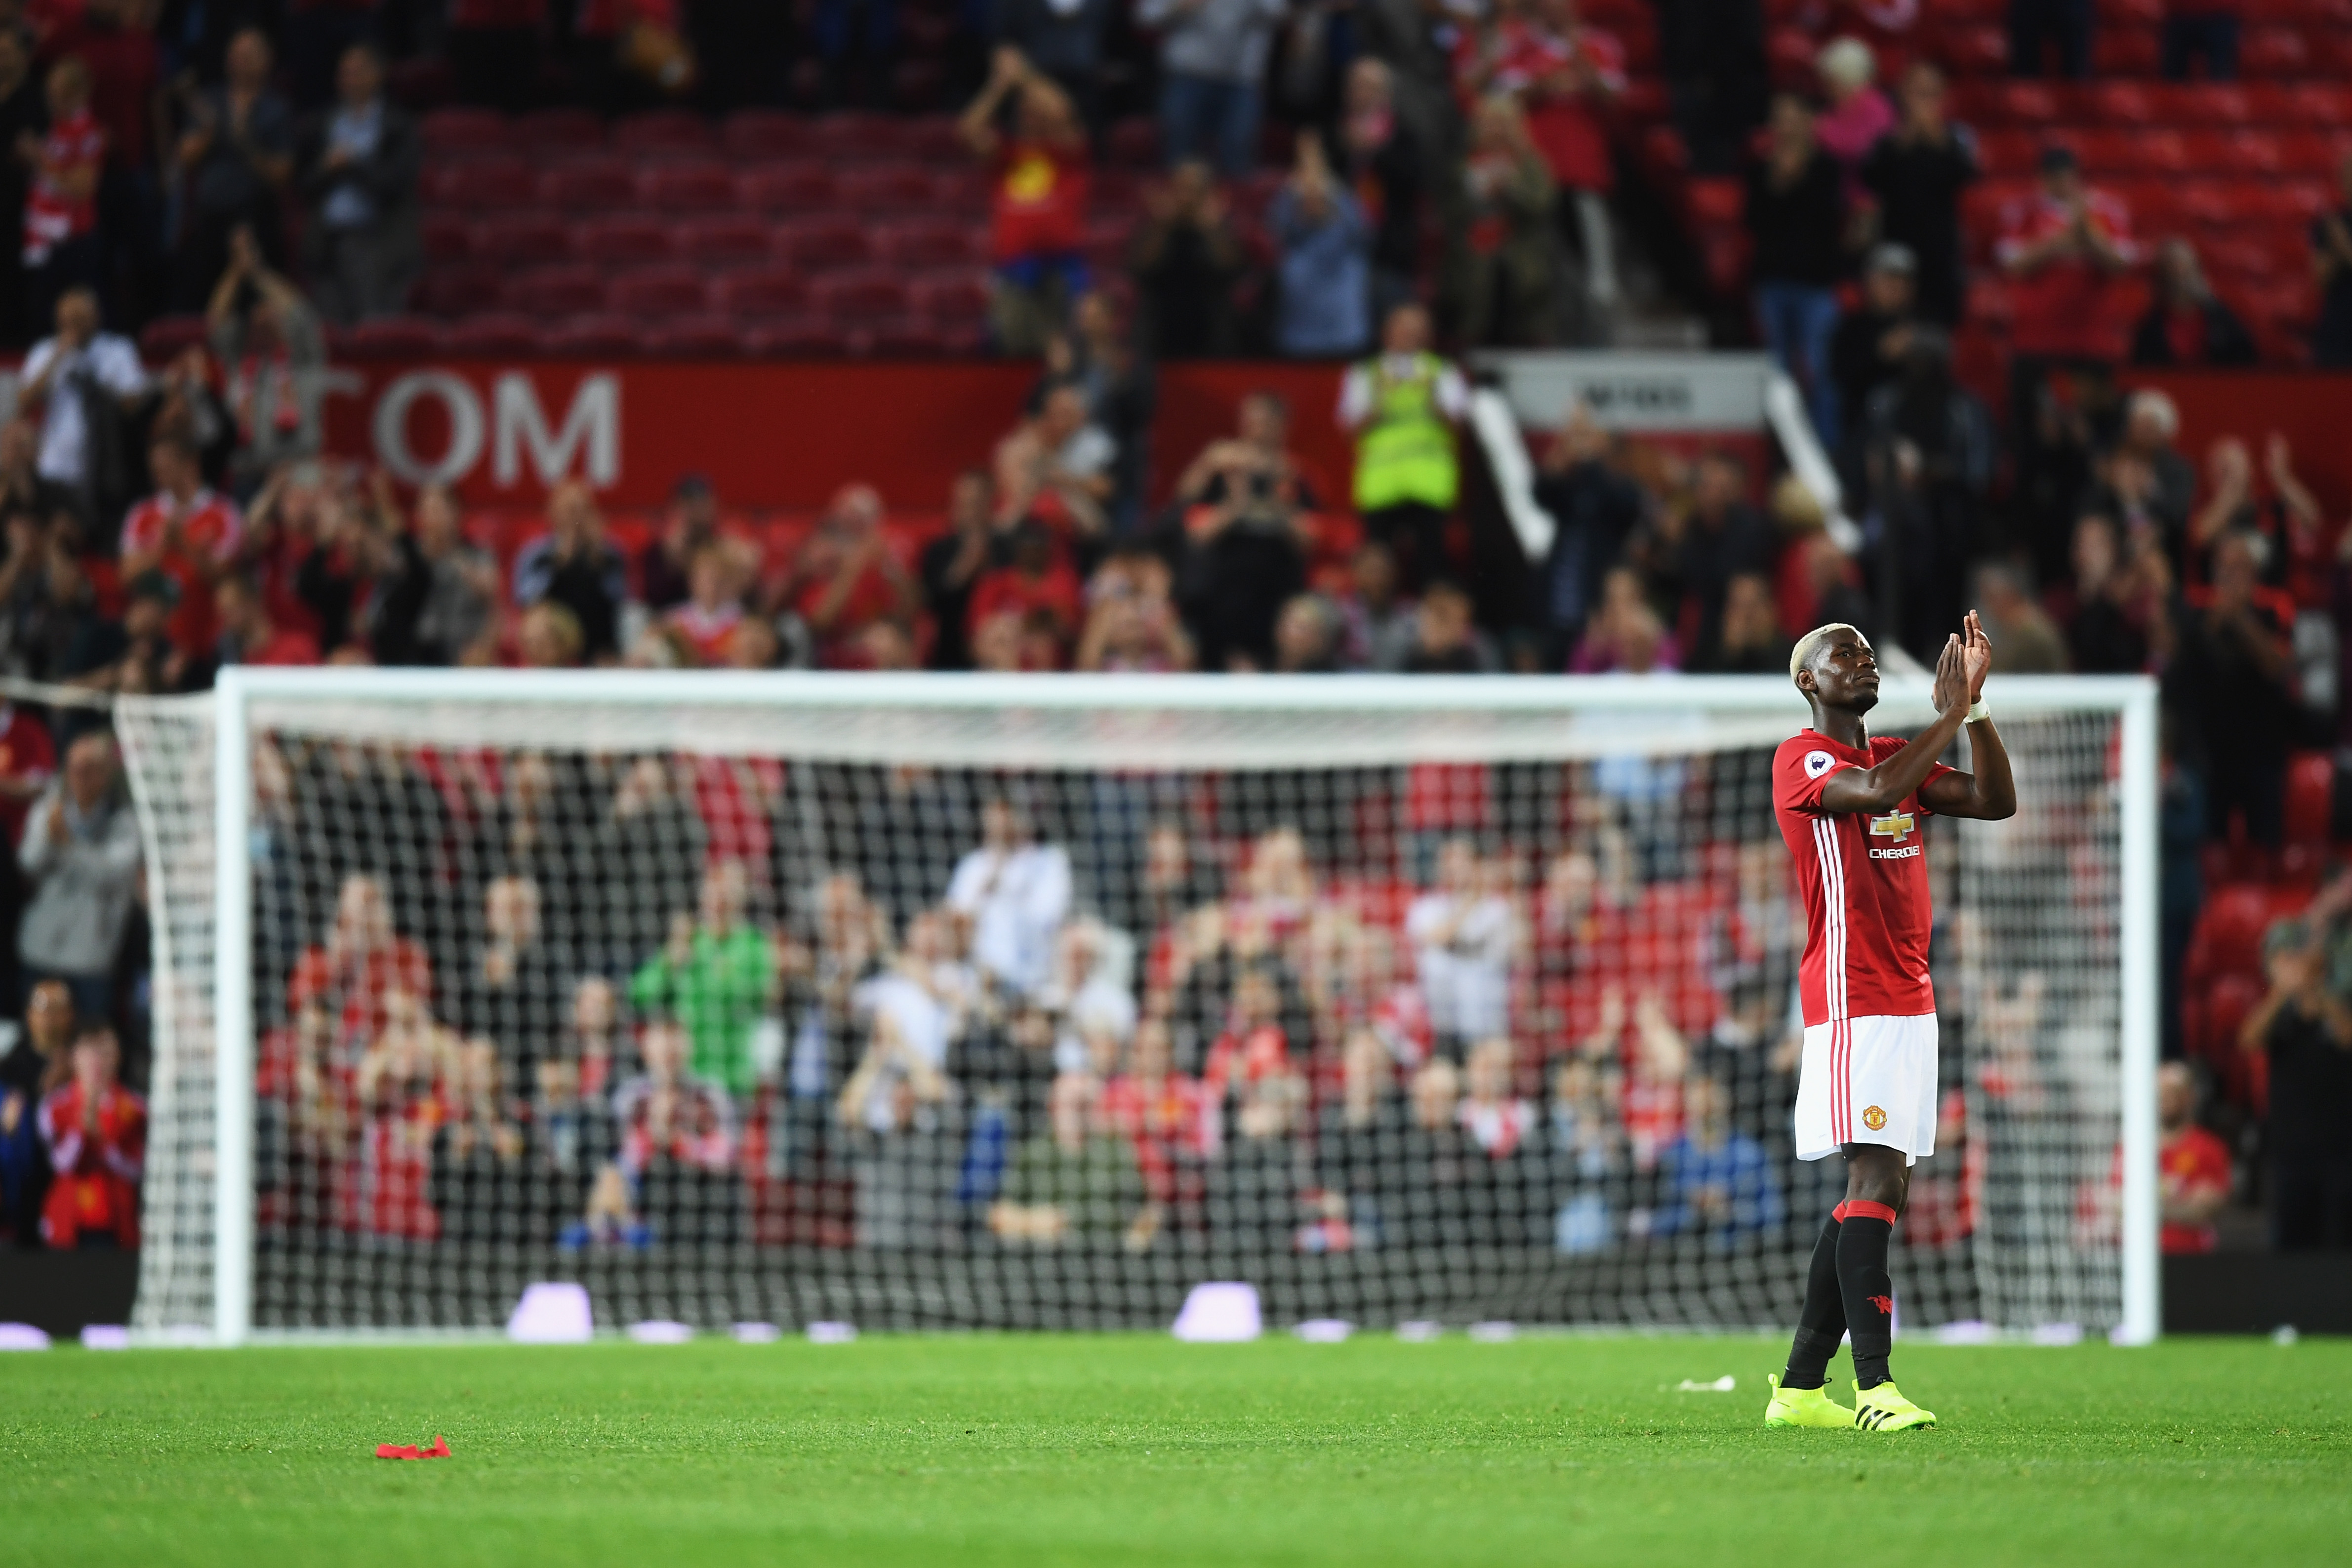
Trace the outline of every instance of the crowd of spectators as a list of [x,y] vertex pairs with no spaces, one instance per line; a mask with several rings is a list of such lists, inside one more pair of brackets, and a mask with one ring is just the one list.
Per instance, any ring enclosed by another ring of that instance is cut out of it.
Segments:
[[[1194,807],[1142,781],[1127,796],[1054,780],[843,767],[818,770],[814,840],[803,783],[775,764],[486,753],[436,785],[413,756],[287,742],[260,757],[273,874],[262,883],[261,1221],[274,1232],[618,1249],[713,1241],[929,1250],[1241,1246],[1281,1253],[1483,1244],[1587,1255],[1670,1239],[1721,1251],[1778,1238],[1797,1174],[1784,1132],[1796,1059],[1783,1027],[1795,954],[1777,837],[1761,810],[1748,811],[1742,876],[1706,891],[1698,856],[1638,850],[1592,780],[1551,770],[1490,782],[1526,847],[1426,829],[1427,885],[1381,878],[1375,846],[1343,829],[1310,835],[1263,803],[1213,832]],[[1585,803],[1578,830],[1538,845],[1563,788]],[[454,852],[454,880],[397,852],[431,841]],[[1332,780],[1288,780],[1309,818]],[[355,812],[383,830],[373,848],[337,826]],[[615,862],[638,868],[624,893],[599,872]]]

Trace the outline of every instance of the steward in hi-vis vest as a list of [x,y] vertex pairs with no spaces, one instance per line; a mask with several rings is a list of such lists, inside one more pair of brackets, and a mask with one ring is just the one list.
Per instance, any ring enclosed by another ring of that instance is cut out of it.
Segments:
[[1370,538],[1389,547],[1397,556],[1401,580],[1410,591],[1445,573],[1444,527],[1457,499],[1459,485],[1455,427],[1467,413],[1468,390],[1458,370],[1429,350],[1428,313],[1418,304],[1407,303],[1393,308],[1384,323],[1381,355],[1350,367],[1342,388],[1338,419],[1359,439],[1352,495]]

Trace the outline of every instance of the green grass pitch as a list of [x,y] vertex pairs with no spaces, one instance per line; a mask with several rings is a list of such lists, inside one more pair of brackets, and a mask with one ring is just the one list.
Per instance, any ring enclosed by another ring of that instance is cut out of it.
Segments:
[[[1759,1418],[1780,1345],[1759,1338],[1570,1337],[1408,1344],[1373,1334],[1339,1345],[1188,1346],[1153,1336],[870,1336],[854,1344],[271,1349],[100,1354],[72,1349],[0,1358],[0,1563],[373,1563],[432,1568],[540,1562],[674,1568],[707,1563],[1242,1564],[1832,1563],[2352,1563],[2352,1342],[2170,1341],[2152,1350],[1897,1347],[1901,1383],[1946,1423],[1937,1432],[1766,1431]],[[455,1458],[421,1464],[374,1460],[378,1441],[422,1442],[446,1434]],[[1675,1391],[1729,1373],[1731,1395]]]

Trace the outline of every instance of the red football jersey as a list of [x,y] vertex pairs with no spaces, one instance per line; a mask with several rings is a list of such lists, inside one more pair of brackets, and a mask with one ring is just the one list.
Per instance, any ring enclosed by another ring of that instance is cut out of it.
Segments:
[[[1859,1017],[1915,1017],[1935,1011],[1928,964],[1932,911],[1920,820],[1928,815],[1916,793],[1885,814],[1826,812],[1820,803],[1828,779],[1845,768],[1873,767],[1905,747],[1902,738],[1872,737],[1866,751],[1844,746],[1808,728],[1780,746],[1774,763],[1775,808],[1807,910],[1807,939],[1799,974],[1803,1020],[1808,1027]],[[1928,779],[1955,770],[1937,763]]]

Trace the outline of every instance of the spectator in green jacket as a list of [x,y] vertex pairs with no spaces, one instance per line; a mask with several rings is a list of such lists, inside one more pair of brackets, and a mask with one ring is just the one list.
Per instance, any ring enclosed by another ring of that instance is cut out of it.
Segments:
[[637,969],[631,981],[630,998],[641,1014],[667,1013],[684,1026],[689,1039],[689,1071],[696,1077],[740,1096],[751,1091],[756,1078],[751,1043],[755,1026],[772,988],[774,970],[768,938],[745,918],[748,890],[745,868],[738,860],[713,862],[702,877],[698,919],[681,912],[673,915],[666,946]]

